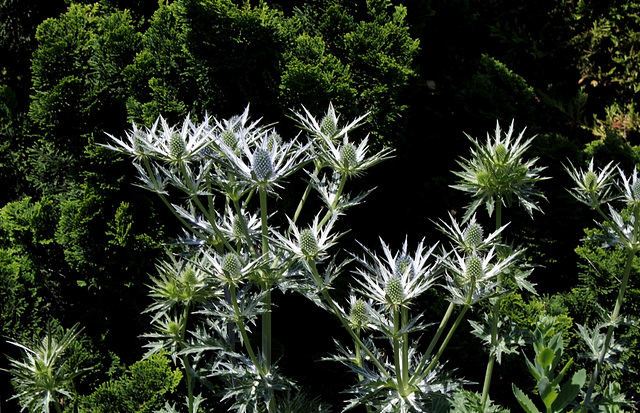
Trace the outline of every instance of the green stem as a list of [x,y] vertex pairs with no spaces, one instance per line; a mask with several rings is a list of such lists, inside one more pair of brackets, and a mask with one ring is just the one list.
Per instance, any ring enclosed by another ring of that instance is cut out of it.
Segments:
[[[490,344],[490,354],[486,369],[481,400],[481,407],[485,408],[489,393],[493,371],[495,363],[495,353],[492,351],[496,348],[498,336],[498,324],[501,298],[497,297],[493,306],[492,313],[491,339]],[[496,203],[496,230],[502,227],[502,200],[498,199]],[[498,273],[497,279],[498,287],[502,286],[502,273]]]
[[[187,383],[187,389],[188,413],[195,413],[193,409],[194,394],[193,391],[194,390],[193,383],[193,378],[191,365],[187,354],[182,354],[182,361],[184,366]],[[186,346],[185,342],[186,338],[186,331],[188,318],[190,314],[191,304],[186,304],[183,311],[182,324],[180,333],[180,337],[182,342],[181,347],[183,351]]]
[[627,258],[622,279],[614,309],[609,321],[610,321],[605,338],[604,345],[600,352],[593,375],[592,375],[585,398],[584,405],[588,405],[590,401],[597,379],[601,371],[605,356],[609,349],[615,326],[619,317],[628,283],[629,278],[634,259],[637,251],[637,240],[640,223],[640,207],[634,208],[634,225],[633,238],[628,248]]
[[[271,369],[272,357],[272,311],[271,282],[269,279],[265,279],[261,287],[265,295],[263,301],[264,306],[266,311],[262,315],[262,355],[264,371],[269,373]],[[267,193],[265,188],[260,188],[259,192],[261,215],[262,249],[262,255],[268,254],[269,250],[268,227]],[[272,388],[269,389],[270,394],[269,401],[267,408],[269,412],[275,413],[276,409],[274,394]]]
[[315,261],[309,258],[308,262],[317,285],[321,287],[321,292],[325,300],[330,307],[335,316],[339,319],[343,326],[369,358],[376,366],[379,370],[387,379],[391,379],[391,375],[389,373],[370,350],[364,344],[357,333],[353,331],[347,320],[345,319],[332,298],[329,294],[325,285],[321,278],[317,269]]
[[441,345],[438,351],[431,362],[421,374],[413,382],[419,382],[424,379],[431,370],[436,366],[437,362],[443,353],[453,335],[463,319],[467,311],[470,307],[470,304],[465,304],[459,314],[454,323],[451,327],[447,335]]
[[[300,200],[292,220],[295,224],[300,215],[304,205],[310,194],[312,187],[313,186],[309,183],[306,188]],[[317,177],[320,170],[320,168],[316,165],[312,176]]]
[[61,413],[62,413],[62,410],[60,406],[60,402],[59,400],[55,400],[54,404],[56,411],[56,412]]
[[[407,391],[409,387],[409,359],[408,336],[408,332],[405,331],[402,336],[402,362],[401,366],[402,374],[402,387],[403,391]],[[408,321],[408,307],[402,307],[402,329],[406,328]]]
[[405,395],[405,390],[403,386],[402,378],[403,376],[401,360],[400,339],[399,335],[401,319],[401,313],[397,307],[392,307],[393,319],[393,345],[396,379],[399,393],[404,397]]
[[[443,317],[439,326],[421,360],[415,370],[417,372],[421,371],[442,334],[451,315],[452,315],[455,305],[452,301],[450,303]],[[410,384],[413,385],[415,384],[416,380],[419,376],[415,374],[410,380]]]
[[247,351],[252,362],[259,370],[263,374],[264,374],[251,344],[249,340],[246,328],[237,302],[236,287],[234,284],[229,284],[229,290],[231,301],[232,307],[234,311],[236,321],[235,321],[239,331],[242,338],[242,343]]

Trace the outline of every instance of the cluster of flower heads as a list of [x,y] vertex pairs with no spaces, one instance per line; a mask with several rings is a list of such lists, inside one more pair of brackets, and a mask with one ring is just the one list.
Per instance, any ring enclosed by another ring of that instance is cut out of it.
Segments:
[[[596,167],[592,158],[586,170],[577,168],[572,165],[565,168],[576,185],[568,191],[579,201],[598,211],[607,224],[601,225],[603,233],[602,239],[605,245],[614,246],[620,246],[631,249],[640,250],[640,241],[635,237],[636,215],[640,214],[640,181],[637,168],[628,177],[621,168],[616,166],[611,162],[602,167]],[[614,206],[614,201],[622,201],[631,213],[625,213]]]

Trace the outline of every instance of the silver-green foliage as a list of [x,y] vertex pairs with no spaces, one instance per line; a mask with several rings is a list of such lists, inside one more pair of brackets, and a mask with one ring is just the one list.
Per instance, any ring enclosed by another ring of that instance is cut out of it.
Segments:
[[81,331],[77,324],[67,330],[49,324],[46,333],[43,337],[31,344],[25,344],[10,342],[21,350],[23,356],[19,359],[8,358],[12,380],[16,393],[12,398],[17,398],[21,406],[21,411],[38,412],[49,412],[52,404],[57,412],[61,411],[61,401],[73,399],[75,392],[72,380],[87,370],[70,367],[67,351],[78,338]]

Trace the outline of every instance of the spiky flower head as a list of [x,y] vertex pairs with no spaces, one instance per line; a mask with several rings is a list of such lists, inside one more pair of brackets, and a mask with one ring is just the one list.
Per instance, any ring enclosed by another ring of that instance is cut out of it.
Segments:
[[238,150],[233,150],[225,145],[219,145],[227,170],[235,175],[237,181],[251,187],[272,191],[274,186],[279,186],[279,182],[301,168],[311,159],[308,153],[309,145],[301,146],[294,140],[285,143],[271,131],[260,130],[257,134],[249,133],[238,138]]
[[373,301],[387,307],[409,306],[410,302],[433,285],[438,275],[438,263],[428,263],[435,246],[427,250],[420,241],[415,253],[411,256],[407,250],[407,240],[400,251],[393,254],[387,245],[382,241],[383,254],[382,258],[373,252],[365,248],[366,257],[356,258],[360,265],[356,271],[360,276],[357,281],[363,288],[362,293]]
[[304,229],[300,232],[299,245],[301,251],[306,257],[313,258],[319,254],[320,250],[316,236],[312,229],[308,228],[309,229]]
[[450,301],[463,305],[472,305],[485,299],[494,297],[500,294],[502,290],[498,282],[498,275],[502,273],[516,261],[522,251],[514,251],[503,258],[496,255],[496,249],[493,247],[487,250],[468,253],[460,253],[457,249],[447,255],[443,261],[446,271],[446,283],[445,287],[450,293]]
[[475,251],[485,250],[496,245],[499,239],[501,232],[506,228],[508,224],[503,226],[493,233],[489,234],[485,237],[483,227],[477,220],[475,215],[472,215],[468,221],[461,226],[455,218],[450,214],[449,216],[451,223],[447,223],[443,220],[436,224],[439,230],[449,237],[456,249],[465,253],[471,253]]
[[267,181],[273,175],[274,171],[273,164],[270,152],[262,149],[257,149],[253,154],[253,160],[251,166],[251,172],[256,181],[261,182]]
[[107,134],[116,145],[101,145],[107,148],[131,155],[137,158],[147,158],[169,163],[188,162],[210,144],[212,137],[208,118],[198,124],[193,123],[187,115],[181,126],[176,125],[172,126],[160,115],[151,128],[139,128],[134,124],[132,130],[126,132],[126,138],[119,139]]
[[339,125],[339,117],[336,113],[332,103],[329,103],[328,109],[325,115],[321,118],[320,123],[303,105],[304,114],[293,111],[300,128],[310,133],[313,137],[318,139],[319,142],[330,141],[339,139],[349,132],[361,125],[363,120],[368,116],[368,113],[357,118],[342,128]]
[[366,170],[382,161],[390,158],[393,150],[389,148],[383,149],[377,153],[372,154],[368,154],[368,137],[366,137],[357,145],[349,140],[347,133],[345,133],[340,145],[330,140],[324,141],[324,145],[318,149],[320,161],[325,165],[331,168],[342,176],[355,177],[362,175]]
[[634,168],[633,172],[628,178],[625,174],[622,169],[618,168],[619,173],[621,178],[621,186],[623,194],[623,198],[629,207],[634,208],[640,207],[640,180],[638,176],[637,168]]
[[275,241],[283,248],[291,253],[299,259],[305,261],[309,259],[316,260],[323,260],[327,255],[327,250],[334,245],[341,234],[332,233],[335,222],[335,217],[331,219],[323,226],[320,225],[320,217],[318,214],[314,219],[310,227],[300,230],[290,218],[289,220],[291,234],[287,236],[274,232]]
[[354,295],[351,301],[351,306],[348,319],[351,327],[356,331],[360,331],[367,327],[370,323],[369,308],[368,304],[362,299],[356,299]]
[[615,170],[612,161],[602,168],[596,168],[594,165],[594,160],[592,157],[587,170],[579,170],[570,163],[570,167],[564,167],[574,182],[575,186],[568,191],[579,201],[588,205],[593,208],[597,208],[601,205],[616,198],[611,195],[611,188],[615,175]]
[[497,122],[494,136],[487,135],[487,140],[485,144],[467,135],[473,145],[470,158],[456,161],[463,171],[453,172],[459,179],[459,183],[451,187],[469,193],[473,198],[465,215],[465,220],[471,216],[480,205],[484,204],[490,216],[493,214],[496,202],[509,206],[516,200],[527,212],[531,217],[534,210],[542,211],[538,204],[538,199],[546,199],[534,184],[539,181],[547,178],[540,176],[540,172],[544,170],[544,167],[535,167],[536,159],[524,160],[524,154],[529,148],[535,136],[524,141],[524,130],[514,139],[514,121],[508,131],[504,134]]
[[243,278],[242,265],[236,253],[228,253],[223,256],[221,265],[222,269],[222,273],[225,278],[231,283],[236,283]]
[[385,298],[388,304],[392,307],[396,308],[404,304],[405,300],[405,294],[403,285],[401,279],[398,277],[391,277],[387,282],[385,288]]

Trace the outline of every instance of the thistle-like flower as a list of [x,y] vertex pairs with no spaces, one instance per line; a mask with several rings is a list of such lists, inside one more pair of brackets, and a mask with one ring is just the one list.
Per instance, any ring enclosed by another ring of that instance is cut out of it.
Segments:
[[456,304],[465,305],[472,305],[482,300],[501,294],[497,280],[498,275],[514,263],[522,251],[517,251],[502,259],[496,257],[495,246],[484,253],[479,253],[475,251],[470,254],[461,254],[455,249],[452,254],[448,254],[444,261],[446,284],[445,288],[450,292],[450,301]]
[[568,191],[579,201],[588,205],[593,208],[598,208],[603,204],[616,198],[611,195],[611,187],[614,177],[614,166],[611,162],[604,167],[596,170],[594,166],[594,160],[591,159],[587,170],[578,170],[571,163],[571,169],[564,167],[576,185]]
[[355,270],[361,277],[357,280],[363,288],[362,293],[377,303],[390,308],[407,307],[413,300],[432,286],[437,277],[437,263],[429,264],[428,262],[436,245],[426,250],[421,240],[413,257],[407,251],[407,241],[405,241],[401,251],[393,254],[387,245],[382,241],[384,257],[380,258],[372,251],[365,249],[368,258],[356,258],[362,267]]
[[338,239],[342,234],[332,232],[336,219],[332,217],[325,226],[320,227],[320,217],[318,214],[314,219],[310,227],[300,230],[290,218],[289,223],[291,230],[291,236],[284,236],[274,231],[275,240],[282,248],[290,252],[300,260],[305,261],[309,259],[316,260],[321,260],[327,257],[327,253],[328,249],[335,245]]
[[493,138],[488,133],[486,145],[467,135],[473,145],[470,158],[456,161],[463,171],[453,172],[460,179],[458,184],[450,186],[471,194],[474,199],[470,204],[465,215],[465,220],[471,216],[480,205],[484,204],[491,217],[497,201],[509,206],[516,200],[532,216],[534,210],[541,211],[536,199],[546,199],[542,193],[535,188],[534,183],[547,178],[538,175],[546,168],[542,167],[535,167],[536,158],[524,161],[523,156],[525,151],[530,147],[534,137],[524,140],[524,130],[514,139],[514,121],[504,136],[498,122]]
[[451,223],[449,224],[441,220],[441,223],[436,223],[437,228],[451,239],[456,248],[463,252],[468,253],[487,249],[495,246],[499,238],[499,236],[508,224],[489,234],[485,237],[483,228],[477,220],[475,214],[461,227],[453,216],[449,215]]
[[638,172],[636,168],[634,168],[633,173],[627,178],[623,171],[618,166],[618,170],[621,178],[622,184],[621,186],[623,194],[622,196],[628,206],[634,209],[640,207],[640,181],[638,177]]
[[106,148],[130,155],[139,159],[148,158],[171,163],[176,163],[189,160],[196,155],[210,143],[209,123],[208,119],[196,126],[187,116],[180,128],[176,126],[170,126],[164,118],[160,116],[155,122],[151,128],[138,128],[134,123],[131,131],[126,132],[126,138],[119,139],[107,133],[116,145],[102,145]]
[[362,175],[367,169],[391,157],[393,150],[389,148],[385,148],[374,154],[368,155],[368,137],[365,137],[357,146],[353,143],[349,141],[346,131],[343,136],[341,144],[337,144],[332,140],[325,139],[322,147],[318,156],[321,162],[331,168],[342,176],[355,177]]
[[252,187],[271,191],[274,186],[279,186],[278,182],[295,172],[307,163],[311,159],[307,153],[310,144],[301,146],[294,140],[284,143],[272,132],[261,132],[258,138],[249,140],[247,136],[239,136],[238,147],[240,153],[223,143],[220,146],[230,171],[234,173],[238,180]]
[[319,123],[316,119],[303,105],[304,115],[297,112],[293,111],[300,128],[321,139],[321,141],[332,141],[341,138],[350,131],[361,125],[363,120],[368,116],[368,113],[361,116],[342,128],[339,125],[339,117],[336,113],[332,104],[333,103],[329,103],[328,110]]
[[238,286],[250,276],[263,262],[263,258],[260,258],[251,260],[243,254],[237,254],[233,252],[224,254],[219,254],[214,251],[210,250],[203,252],[200,264],[202,270],[212,276],[218,282],[224,285],[231,285]]

